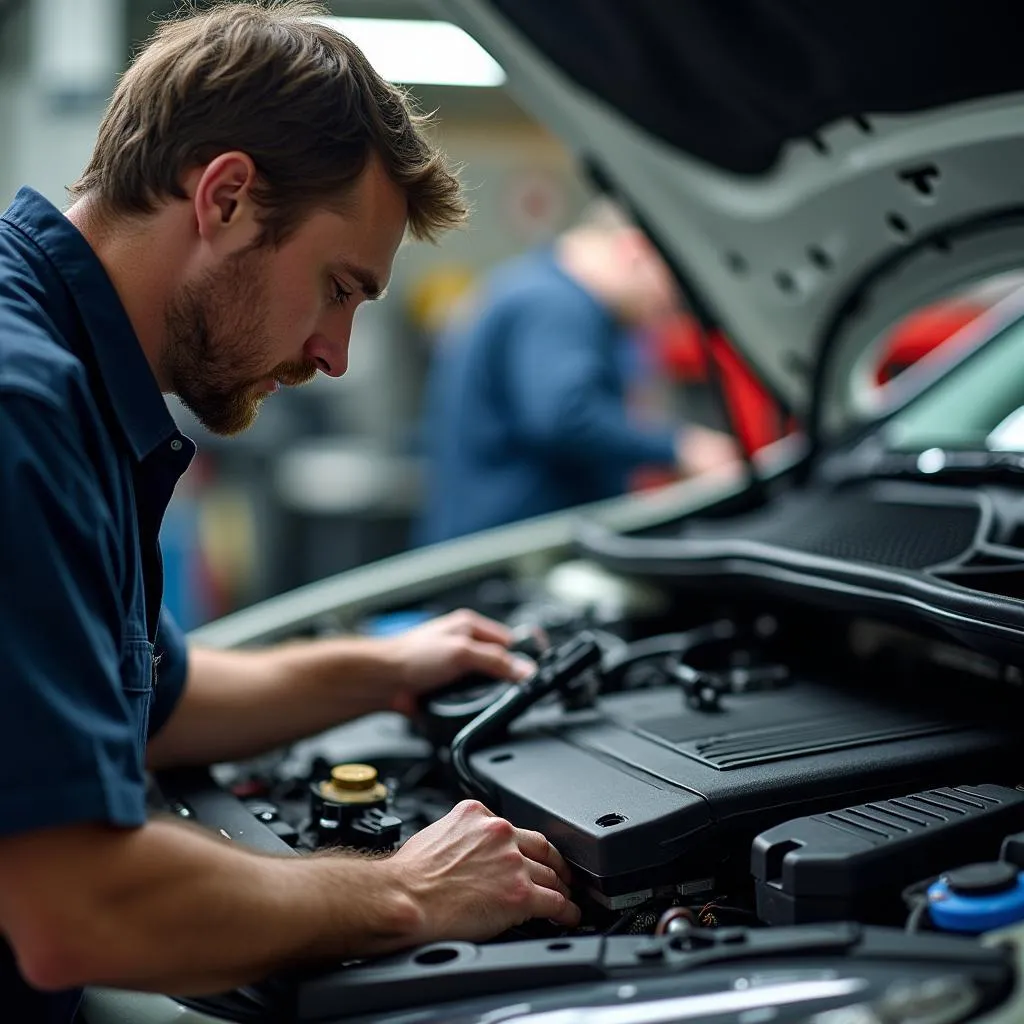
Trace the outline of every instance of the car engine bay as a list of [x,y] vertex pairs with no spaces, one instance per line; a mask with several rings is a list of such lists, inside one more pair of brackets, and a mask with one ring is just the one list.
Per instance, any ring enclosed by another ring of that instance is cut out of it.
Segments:
[[[518,826],[543,832],[570,863],[583,920],[575,931],[532,921],[479,948],[453,942],[379,963],[349,963],[301,980],[297,1019],[326,1021],[403,1008],[431,996],[424,971],[459,981],[434,999],[565,982],[564,969],[543,982],[544,964],[612,955],[609,937],[629,938],[628,957],[650,964],[659,958],[781,954],[787,941],[819,950],[904,941],[906,928],[927,945],[973,934],[1024,919],[1024,791],[1019,786],[1019,670],[937,634],[779,600],[702,597],[619,576],[583,561],[559,566],[556,591],[504,578],[482,580],[401,615],[428,615],[468,605],[511,626],[517,650],[535,659],[538,671],[522,684],[470,677],[426,697],[410,720],[391,712],[367,716],[260,760],[158,777],[157,807],[269,852],[291,856],[335,847],[385,855],[464,798],[476,798]],[[266,1019],[241,1013],[238,994],[192,1002],[227,1019]],[[275,986],[245,996],[264,1007]]]

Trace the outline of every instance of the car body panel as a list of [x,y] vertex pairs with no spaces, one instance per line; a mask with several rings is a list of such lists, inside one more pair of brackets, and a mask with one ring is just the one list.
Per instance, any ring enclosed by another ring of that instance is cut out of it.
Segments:
[[[901,277],[898,302],[887,296],[882,318],[886,327],[925,302],[949,293],[950,289],[1020,266],[1024,251],[1021,182],[1024,178],[1024,93],[990,96],[914,112],[886,114],[867,109],[820,125],[812,135],[780,142],[778,159],[760,174],[740,174],[701,160],[655,136],[582,87],[543,53],[502,11],[507,5],[486,0],[434,0],[435,9],[473,34],[506,69],[509,88],[523,105],[561,137],[593,176],[622,198],[672,262],[692,299],[735,342],[765,382],[815,434],[822,394],[842,412],[842,388],[818,364],[834,346],[858,352],[879,338],[874,292],[889,278]],[[603,2],[602,17],[617,17],[624,36],[631,32],[631,7]],[[934,187],[923,193],[915,184],[915,173],[935,167]],[[698,117],[681,95],[677,108],[678,118]],[[802,4],[787,2],[798,31]],[[877,25],[880,33],[891,31],[888,22]]]

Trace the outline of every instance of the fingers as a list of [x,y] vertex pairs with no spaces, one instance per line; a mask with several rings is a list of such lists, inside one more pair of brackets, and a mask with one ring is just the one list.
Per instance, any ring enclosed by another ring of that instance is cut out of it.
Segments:
[[524,681],[537,671],[537,664],[529,658],[522,655],[514,654],[510,656],[509,672],[507,678],[517,682]]
[[557,924],[574,927],[580,923],[581,912],[578,906],[572,902],[569,888],[549,866],[527,859],[527,870],[534,887],[531,894],[529,912],[533,918],[546,918]]
[[540,832],[513,827],[506,819],[499,818],[483,804],[475,800],[463,800],[453,809],[466,817],[482,816],[496,819],[495,826],[499,823],[510,831],[501,833],[513,841],[525,861],[528,873],[535,884],[557,891],[568,898],[572,881],[571,871],[561,855]]
[[497,644],[507,648],[512,643],[512,631],[500,623],[467,609],[462,609],[447,616],[450,622],[455,626],[456,630],[477,640]]
[[418,864],[431,864],[431,882],[425,889],[428,916],[439,901],[444,910],[433,912],[448,922],[437,934],[441,937],[464,937],[478,942],[532,918],[547,919],[566,927],[577,927],[582,912],[572,901],[567,877],[563,878],[558,868],[566,868],[563,861],[540,834],[516,828],[475,800],[460,801],[449,815],[413,836],[394,857],[408,862],[407,869],[416,877]]
[[531,879],[535,885],[561,893],[566,899],[570,898],[570,889],[550,867],[528,859],[527,864],[527,870]]
[[535,669],[533,662],[519,655],[515,655],[494,643],[486,643],[475,640],[469,640],[464,643],[460,668],[463,672],[481,672],[499,679],[521,680],[527,678]]
[[507,648],[514,638],[510,629],[501,624],[467,609],[463,609],[444,616],[445,627],[459,636],[467,638],[462,646],[460,669],[465,672],[480,672],[498,678],[519,681],[526,679],[537,669],[535,663],[524,655],[510,653]]
[[570,900],[557,891],[542,887],[538,887],[533,890],[530,909],[530,916],[534,918],[544,918],[563,926],[573,928],[579,925],[581,918],[580,909]]
[[541,833],[522,829],[516,829],[516,840],[520,850],[530,860],[546,866],[554,872],[561,881],[567,885],[572,883],[571,870],[557,850],[552,845]]

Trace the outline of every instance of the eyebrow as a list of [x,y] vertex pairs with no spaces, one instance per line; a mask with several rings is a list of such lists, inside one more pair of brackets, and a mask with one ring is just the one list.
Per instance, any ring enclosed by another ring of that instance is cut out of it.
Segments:
[[338,260],[335,265],[338,270],[353,278],[360,286],[366,299],[370,301],[375,301],[383,298],[386,293],[386,288],[382,286],[378,277],[369,269],[344,260]]

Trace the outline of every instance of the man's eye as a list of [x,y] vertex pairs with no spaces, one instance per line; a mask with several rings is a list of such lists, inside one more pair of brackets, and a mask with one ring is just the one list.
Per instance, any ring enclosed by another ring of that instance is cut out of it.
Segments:
[[340,306],[344,305],[351,296],[352,292],[348,290],[336,279],[332,279],[333,292],[332,301],[336,304]]

